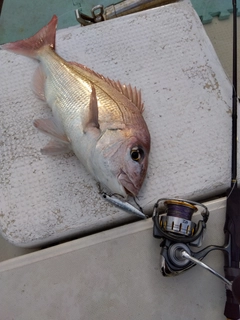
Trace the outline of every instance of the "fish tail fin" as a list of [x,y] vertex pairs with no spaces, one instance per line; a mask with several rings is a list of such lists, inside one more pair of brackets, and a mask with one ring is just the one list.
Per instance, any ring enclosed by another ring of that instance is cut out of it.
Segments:
[[41,48],[45,46],[49,46],[53,48],[55,48],[55,37],[56,33],[57,21],[58,19],[56,15],[54,15],[49,23],[41,29],[34,35],[32,37],[14,42],[1,45],[1,49],[13,52],[17,54],[25,55],[25,56],[33,58],[38,58],[38,53]]

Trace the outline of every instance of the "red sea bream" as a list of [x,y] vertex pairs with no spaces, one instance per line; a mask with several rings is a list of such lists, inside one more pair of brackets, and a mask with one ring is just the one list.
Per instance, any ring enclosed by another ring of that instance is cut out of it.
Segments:
[[33,77],[33,88],[38,97],[46,101],[53,113],[53,119],[38,119],[34,121],[35,127],[52,136],[52,140],[41,150],[43,154],[57,154],[73,150],[80,161],[88,171],[108,192],[121,195],[126,198],[128,194],[133,196],[137,195],[143,183],[147,170],[150,147],[150,135],[142,114],[143,110],[140,91],[128,85],[123,85],[118,81],[114,81],[98,74],[83,65],[73,62],[67,62],[55,52],[55,36],[58,17],[54,16],[50,22],[31,38],[2,45],[1,49],[7,50],[39,60],[40,64]]

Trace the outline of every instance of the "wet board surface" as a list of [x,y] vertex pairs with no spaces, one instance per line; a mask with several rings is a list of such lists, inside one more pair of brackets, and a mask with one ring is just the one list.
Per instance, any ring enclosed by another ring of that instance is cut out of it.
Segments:
[[[67,60],[79,62],[108,77],[141,88],[145,106],[144,117],[149,128],[152,140],[148,173],[137,200],[146,212],[150,212],[157,199],[161,197],[180,197],[197,199],[221,193],[228,187],[230,179],[231,151],[231,86],[196,13],[188,3],[180,2],[154,9],[86,27],[77,26],[58,31],[56,42],[57,52]],[[71,235],[81,235],[131,221],[131,216],[107,203],[101,198],[96,181],[88,174],[73,154],[51,157],[41,155],[39,150],[49,141],[49,137],[42,134],[33,127],[33,120],[37,118],[49,117],[51,113],[50,109],[35,97],[31,90],[31,78],[37,66],[36,61],[0,50],[0,81],[1,87],[0,116],[0,226],[2,235],[14,244],[21,246],[35,246],[59,240]]]

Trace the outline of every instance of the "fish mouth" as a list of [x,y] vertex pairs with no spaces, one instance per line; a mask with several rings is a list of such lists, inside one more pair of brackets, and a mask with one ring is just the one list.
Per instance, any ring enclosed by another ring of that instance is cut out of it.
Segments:
[[129,177],[125,172],[121,170],[120,174],[118,176],[118,180],[120,184],[121,184],[125,191],[127,195],[133,196],[133,197],[137,195],[139,191],[140,187],[135,185],[134,184]]
[[127,195],[134,197],[137,195],[138,191],[137,191],[133,190],[135,191],[131,190],[127,189],[128,188],[123,187]]

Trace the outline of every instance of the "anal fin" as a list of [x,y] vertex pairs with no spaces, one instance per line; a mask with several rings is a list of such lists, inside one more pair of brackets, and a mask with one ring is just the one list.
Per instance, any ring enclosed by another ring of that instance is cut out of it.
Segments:
[[70,145],[66,143],[59,141],[55,140],[51,140],[45,147],[40,150],[43,155],[58,155],[70,152],[71,150]]
[[71,150],[71,146],[70,142],[68,138],[61,128],[55,123],[53,119],[36,119],[34,122],[34,126],[41,131],[55,138],[55,139],[50,141],[42,150],[41,148],[41,153],[46,155],[56,155],[66,153],[70,151]]

